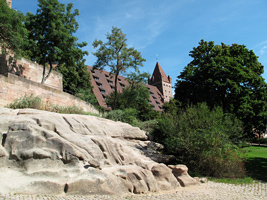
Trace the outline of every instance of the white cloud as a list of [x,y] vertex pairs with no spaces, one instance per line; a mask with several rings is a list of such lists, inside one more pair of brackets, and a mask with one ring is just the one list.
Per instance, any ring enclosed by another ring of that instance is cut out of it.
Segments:
[[259,53],[260,51],[260,55],[266,54],[265,53],[267,49],[267,45],[265,46],[264,46],[260,49]]

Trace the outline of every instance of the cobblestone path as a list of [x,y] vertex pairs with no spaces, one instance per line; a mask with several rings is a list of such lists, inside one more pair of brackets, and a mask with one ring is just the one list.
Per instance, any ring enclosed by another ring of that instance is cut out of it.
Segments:
[[143,195],[110,196],[106,195],[98,195],[84,196],[74,195],[76,196],[68,195],[64,196],[44,195],[32,195],[10,194],[0,194],[0,200],[166,200],[228,200],[267,200],[267,183],[260,183],[240,185],[225,184],[221,183],[209,182],[197,187],[197,186],[187,188],[183,188],[173,192],[169,193],[155,193]]

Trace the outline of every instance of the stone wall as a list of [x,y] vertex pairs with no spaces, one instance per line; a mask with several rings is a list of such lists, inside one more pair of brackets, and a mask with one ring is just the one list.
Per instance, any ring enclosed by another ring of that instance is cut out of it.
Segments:
[[[44,68],[40,65],[24,58],[22,58],[18,60],[14,59],[12,56],[6,55],[0,55],[0,74],[2,74],[6,76],[8,73],[11,73],[24,78],[35,82],[40,83],[42,79],[43,69]],[[45,81],[44,85],[63,91],[62,77],[62,74],[54,70],[53,70],[50,75],[48,79]],[[46,72],[46,74],[49,70],[47,67]]]
[[30,95],[31,93],[35,96],[41,96],[43,101],[48,104],[50,102],[54,104],[57,104],[61,106],[74,106],[81,107],[85,110],[83,111],[99,114],[99,111],[92,106],[92,105],[85,102],[69,94],[57,89],[27,79],[10,73],[5,74],[7,75],[0,75],[0,106],[5,106],[10,103],[11,103],[17,98],[21,97],[25,95]]

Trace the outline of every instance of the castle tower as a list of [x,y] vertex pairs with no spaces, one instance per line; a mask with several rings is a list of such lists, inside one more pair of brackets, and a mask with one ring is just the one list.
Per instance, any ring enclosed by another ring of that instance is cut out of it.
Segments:
[[164,97],[164,102],[169,102],[169,100],[173,97],[172,94],[172,89],[171,85],[172,81],[170,76],[167,77],[165,73],[159,63],[157,62],[153,73],[151,78],[149,78],[148,83],[150,85],[156,86],[162,94]]
[[12,0],[6,0],[7,4],[9,7],[10,8],[11,8],[12,2]]

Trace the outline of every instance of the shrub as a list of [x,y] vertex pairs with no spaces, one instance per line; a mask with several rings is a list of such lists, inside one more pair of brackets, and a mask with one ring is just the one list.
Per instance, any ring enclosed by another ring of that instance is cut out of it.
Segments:
[[166,152],[168,153],[176,155],[177,162],[186,164],[190,169],[196,172],[207,176],[224,177],[242,177],[244,174],[244,168],[241,155],[238,148],[235,144],[242,136],[242,123],[233,116],[232,115],[224,114],[222,109],[218,106],[211,111],[206,104],[202,103],[178,112],[178,115],[168,114],[163,115],[158,121],[158,125],[153,133],[153,136],[156,141],[165,144]]
[[137,121],[137,116],[139,112],[135,109],[131,108],[126,108],[128,109],[120,110],[113,110],[107,113],[106,112],[105,118],[110,119],[114,121],[119,121],[131,124],[132,125],[136,125],[138,120]]
[[59,113],[70,114],[85,114],[82,108],[81,108],[74,106],[67,106],[67,107],[56,105],[51,104],[49,105],[49,109],[48,111]]
[[24,96],[14,100],[14,102],[8,105],[7,106],[7,107],[15,109],[31,108],[36,109],[43,109],[43,105],[41,97],[37,96],[33,96],[33,94],[28,95],[30,96],[24,95]]

